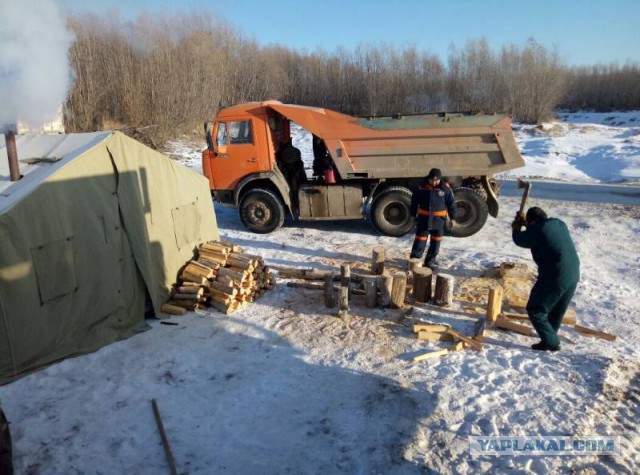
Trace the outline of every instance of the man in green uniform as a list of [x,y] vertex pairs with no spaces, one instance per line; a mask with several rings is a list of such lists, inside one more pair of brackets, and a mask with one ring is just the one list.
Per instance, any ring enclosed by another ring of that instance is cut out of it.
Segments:
[[532,345],[533,350],[558,351],[560,347],[558,332],[564,315],[575,292],[580,276],[580,264],[578,255],[565,222],[555,218],[548,218],[545,212],[539,207],[533,207],[527,210],[526,218],[519,212],[512,224],[512,239],[517,246],[531,249],[533,259],[538,267],[538,278],[531,291],[527,305],[527,312],[532,324],[541,339],[540,343]]

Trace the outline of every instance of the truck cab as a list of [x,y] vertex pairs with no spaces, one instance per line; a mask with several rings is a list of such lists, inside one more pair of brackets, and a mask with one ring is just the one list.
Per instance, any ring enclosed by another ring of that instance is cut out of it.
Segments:
[[[447,114],[429,114],[373,118],[357,118],[326,109],[268,101],[242,104],[220,110],[213,124],[205,124],[207,148],[202,154],[204,175],[209,179],[213,197],[221,203],[239,208],[240,220],[248,229],[260,233],[273,232],[282,225],[286,213],[301,220],[370,219],[376,229],[385,235],[400,236],[412,231],[415,219],[410,214],[411,190],[415,188],[430,168],[441,168],[454,190],[458,214],[455,227],[449,229],[450,236],[467,237],[481,229],[489,215],[498,216],[497,185],[492,174],[525,165],[515,143],[508,116],[465,113]],[[331,181],[319,175],[309,180],[295,169],[297,161],[284,149],[290,146],[292,121],[309,131],[322,145],[331,167]]]

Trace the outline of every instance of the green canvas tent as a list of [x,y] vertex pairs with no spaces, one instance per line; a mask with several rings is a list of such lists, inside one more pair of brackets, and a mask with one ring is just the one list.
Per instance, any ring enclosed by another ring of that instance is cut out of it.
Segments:
[[127,337],[144,327],[145,293],[149,296],[156,314],[167,299],[180,267],[192,257],[195,246],[200,242],[220,239],[207,180],[182,165],[120,133],[102,132],[85,134],[17,136],[17,146],[22,180],[10,182],[5,142],[0,142],[0,385],[36,369],[65,357],[95,350],[107,344]]

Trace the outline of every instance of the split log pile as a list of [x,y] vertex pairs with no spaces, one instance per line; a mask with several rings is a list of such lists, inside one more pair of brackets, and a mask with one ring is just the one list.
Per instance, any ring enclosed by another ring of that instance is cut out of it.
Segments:
[[196,257],[188,262],[179,273],[179,278],[173,289],[170,301],[162,306],[162,311],[171,314],[183,314],[188,310],[201,309],[212,307],[227,315],[249,304],[275,285],[276,281],[275,273],[265,265],[262,257],[245,253],[242,248],[225,241],[210,241],[200,245]]
[[464,335],[455,330],[448,325],[428,323],[416,323],[413,327],[413,332],[417,334],[418,339],[426,341],[453,341],[454,343],[448,348],[427,352],[414,357],[412,361],[417,362],[436,357],[445,355],[451,352],[455,352],[470,348],[481,352],[483,348],[484,330],[484,318],[478,320],[474,336],[470,336]]

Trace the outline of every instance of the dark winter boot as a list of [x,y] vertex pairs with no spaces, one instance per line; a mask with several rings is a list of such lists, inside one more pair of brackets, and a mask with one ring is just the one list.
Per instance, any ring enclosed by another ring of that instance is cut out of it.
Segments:
[[530,347],[534,350],[539,351],[550,351],[555,352],[560,350],[561,346],[559,345],[555,346],[551,346],[541,342],[534,344]]

